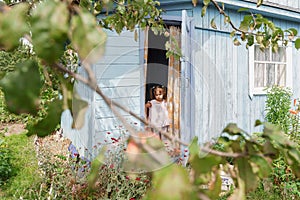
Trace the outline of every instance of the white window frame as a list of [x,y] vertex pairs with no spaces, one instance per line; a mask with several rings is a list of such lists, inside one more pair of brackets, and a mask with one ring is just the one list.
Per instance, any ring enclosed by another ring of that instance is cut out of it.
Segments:
[[[254,73],[254,62],[255,62],[254,58],[255,54],[255,50],[254,46],[256,45],[251,45],[253,46],[249,47],[249,97],[252,99],[254,95],[266,95],[267,92],[264,87],[256,88],[254,86],[254,78],[255,80]],[[289,43],[286,47],[286,83],[285,87],[291,88],[292,90],[292,79],[293,81],[292,72],[292,44]]]

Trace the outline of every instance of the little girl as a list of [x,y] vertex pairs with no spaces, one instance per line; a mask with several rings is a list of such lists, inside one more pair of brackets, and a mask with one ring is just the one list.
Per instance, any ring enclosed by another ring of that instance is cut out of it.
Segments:
[[[163,130],[164,131],[168,131],[169,123],[168,113],[167,106],[167,101],[165,100],[166,96],[166,88],[162,86],[158,85],[159,86],[154,86],[151,90],[151,98],[152,100],[147,102],[145,106],[146,108],[146,112],[147,114],[147,109],[149,109],[149,115],[146,114],[147,118],[146,118],[148,122],[150,125]],[[159,131],[159,136],[161,140],[161,134]],[[154,100],[153,98],[154,95]]]

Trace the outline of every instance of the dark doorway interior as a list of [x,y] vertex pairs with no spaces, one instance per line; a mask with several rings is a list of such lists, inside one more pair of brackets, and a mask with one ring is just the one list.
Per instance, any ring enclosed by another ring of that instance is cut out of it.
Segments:
[[149,30],[148,35],[148,52],[146,78],[146,89],[145,100],[146,102],[150,100],[150,90],[153,86],[157,85],[161,85],[166,87],[167,89],[168,83],[168,64],[169,60],[166,57],[166,53],[165,44],[168,40],[170,38],[163,36],[165,35],[156,35],[152,32],[154,31]]

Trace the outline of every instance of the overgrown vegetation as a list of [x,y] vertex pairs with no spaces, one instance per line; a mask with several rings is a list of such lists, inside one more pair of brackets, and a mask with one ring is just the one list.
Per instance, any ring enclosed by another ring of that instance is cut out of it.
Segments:
[[[272,86],[274,87],[269,88],[267,93],[266,108],[266,119],[267,121],[277,125],[285,132],[286,137],[288,137],[297,144],[298,151],[300,147],[299,112],[299,103],[297,99],[294,99],[292,105],[292,93],[290,89],[276,86]],[[250,199],[261,199],[261,196],[268,196],[268,199],[300,199],[300,183],[299,178],[296,177],[288,164],[288,160],[284,159],[284,153],[285,155],[287,150],[281,153],[279,157],[272,162],[272,171],[270,175],[267,179],[261,181],[260,186],[255,192],[251,193],[248,197]]]
[[8,166],[4,163],[0,163],[0,171],[2,166],[11,171],[8,177],[1,173],[1,178],[5,178],[5,182],[0,187],[0,198],[9,200],[20,199],[79,199],[139,199],[144,195],[151,185],[151,178],[145,173],[135,174],[129,175],[121,171],[117,162],[122,155],[122,151],[117,154],[111,152],[103,166],[98,172],[97,181],[97,185],[92,191],[88,187],[88,176],[90,172],[90,162],[85,160],[81,159],[77,153],[70,154],[68,150],[69,140],[62,138],[57,134],[49,136],[45,138],[28,137],[23,134],[19,135],[14,135],[4,138],[5,146],[1,146],[1,152],[11,152],[11,154],[5,154],[10,161]]

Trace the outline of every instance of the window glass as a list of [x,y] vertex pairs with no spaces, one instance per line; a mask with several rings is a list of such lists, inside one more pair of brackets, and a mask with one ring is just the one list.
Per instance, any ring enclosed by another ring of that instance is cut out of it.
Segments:
[[257,87],[264,87],[264,77],[265,73],[264,72],[265,68],[265,64],[257,63],[256,62],[254,69],[254,86]]
[[277,85],[284,86],[286,85],[286,64],[279,64],[277,68]]
[[271,86],[275,84],[275,64],[267,64],[266,67],[266,82],[265,86]]
[[278,50],[278,52],[274,53],[273,51],[272,55],[272,61],[279,62],[286,62],[286,54],[285,47],[279,47]]
[[260,50],[259,45],[255,45],[255,55],[254,59],[257,61],[269,61],[270,59],[270,49],[268,48],[264,50],[265,51]]

